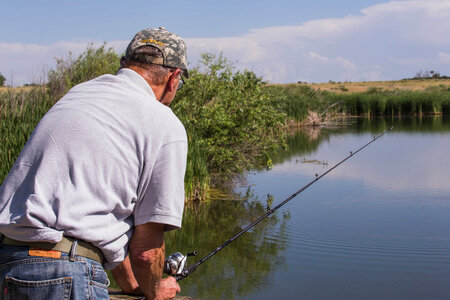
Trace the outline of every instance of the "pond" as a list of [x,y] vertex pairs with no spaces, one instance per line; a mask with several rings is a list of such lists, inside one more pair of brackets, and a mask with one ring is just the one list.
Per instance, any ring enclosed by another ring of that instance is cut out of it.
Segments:
[[200,255],[189,259],[189,263],[195,262],[223,243],[256,218],[265,213],[267,206],[275,206],[315,178],[315,174],[321,174],[392,125],[395,128],[318,181],[269,217],[205,262],[190,276],[180,282],[182,294],[201,299],[273,299],[280,296],[286,299],[450,299],[450,117],[421,117],[423,118],[356,119],[343,126],[296,132],[289,139],[290,149],[274,159],[273,169],[249,172],[236,186],[235,192],[240,197],[223,201],[215,200],[199,205],[191,205],[186,208],[183,228],[170,234],[167,239],[167,254],[177,251],[184,253],[196,250]]

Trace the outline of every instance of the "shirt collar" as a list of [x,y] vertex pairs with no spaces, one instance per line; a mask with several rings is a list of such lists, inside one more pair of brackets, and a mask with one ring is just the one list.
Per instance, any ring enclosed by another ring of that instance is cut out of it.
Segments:
[[151,87],[143,77],[138,73],[131,69],[127,68],[122,68],[117,72],[116,76],[119,76],[127,78],[129,80],[138,87],[142,89],[156,99],[156,97]]

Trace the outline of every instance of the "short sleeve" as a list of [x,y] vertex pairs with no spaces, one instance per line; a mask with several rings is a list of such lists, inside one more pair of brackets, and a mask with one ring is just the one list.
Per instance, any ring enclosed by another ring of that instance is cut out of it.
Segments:
[[150,222],[165,224],[166,231],[176,229],[181,227],[182,216],[184,207],[184,178],[186,166],[187,152],[187,145],[186,141],[175,141],[163,145],[159,150],[150,174],[149,180],[134,210],[134,226]]

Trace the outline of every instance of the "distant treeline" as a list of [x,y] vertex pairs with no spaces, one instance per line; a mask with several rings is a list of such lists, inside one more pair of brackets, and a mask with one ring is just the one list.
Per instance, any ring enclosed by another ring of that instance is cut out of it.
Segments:
[[[403,115],[446,114],[450,112],[450,87],[442,85],[422,91],[386,91],[378,88],[370,89],[366,92],[346,94],[315,90],[304,84],[293,84],[281,86],[269,85],[251,71],[234,71],[234,67],[223,55],[202,54],[199,65],[190,71],[190,78],[186,80],[186,84],[178,93],[171,107],[186,127],[189,141],[188,163],[185,179],[186,199],[205,199],[211,186],[224,185],[232,175],[256,167],[271,165],[271,155],[286,147],[287,127],[293,124],[317,124],[331,120],[334,116],[341,115],[361,116],[384,115],[388,116]],[[48,72],[48,82],[45,86],[32,84],[28,89],[8,89],[4,92],[0,92],[0,183],[3,181],[37,123],[53,104],[73,86],[106,73],[113,74],[118,70],[120,55],[104,46],[95,49],[91,44],[78,58],[66,57],[57,60],[56,68]]]
[[423,71],[418,71],[414,77],[412,78],[407,78],[404,80],[411,80],[430,79],[449,79],[450,77],[445,75],[441,75],[440,73],[433,70],[427,70]]

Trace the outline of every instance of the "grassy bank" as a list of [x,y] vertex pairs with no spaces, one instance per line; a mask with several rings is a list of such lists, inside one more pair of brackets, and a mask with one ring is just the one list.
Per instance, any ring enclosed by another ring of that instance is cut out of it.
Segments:
[[[348,88],[344,86],[338,91],[331,91],[332,84],[324,84],[320,86],[329,88],[323,90],[316,84],[302,84],[270,85],[266,87],[267,93],[278,95],[279,105],[287,115],[293,124],[317,124],[331,119],[335,116],[387,116],[450,114],[450,83],[446,85],[449,80],[429,79],[423,80],[404,80],[398,82],[399,88],[395,88],[395,82],[375,82],[372,86],[368,83],[347,83]],[[315,116],[312,120],[310,116]]]
[[349,115],[366,116],[383,115],[385,116],[420,115],[446,114],[450,113],[450,86],[446,87],[439,87],[433,88],[423,91],[412,91],[408,90],[404,91],[397,90],[389,91],[369,91],[364,93],[342,94],[335,94],[330,96],[330,101],[341,103],[337,111]]

